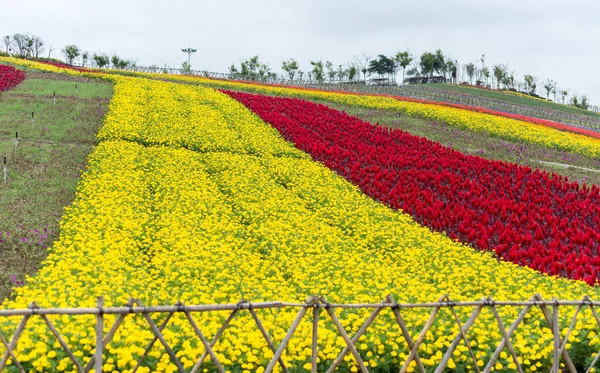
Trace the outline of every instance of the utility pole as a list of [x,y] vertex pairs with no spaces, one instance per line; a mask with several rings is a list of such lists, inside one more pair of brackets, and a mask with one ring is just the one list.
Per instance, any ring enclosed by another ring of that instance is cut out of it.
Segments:
[[191,64],[190,57],[191,59],[191,54],[197,52],[197,49],[195,49],[188,47],[189,48],[182,49],[182,53],[183,52],[188,54],[188,66],[191,70]]

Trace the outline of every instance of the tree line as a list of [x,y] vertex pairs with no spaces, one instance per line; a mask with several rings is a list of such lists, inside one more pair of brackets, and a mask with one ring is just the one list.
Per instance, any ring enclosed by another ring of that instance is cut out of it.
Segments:
[[380,54],[376,56],[362,54],[343,64],[335,64],[331,61],[311,60],[308,69],[303,70],[295,57],[284,60],[281,65],[281,73],[277,74],[265,63],[261,61],[258,55],[242,61],[239,65],[233,64],[229,67],[229,72],[233,77],[258,80],[281,79],[291,82],[307,80],[319,83],[340,83],[349,82],[393,85],[397,84],[397,75],[401,72],[401,83],[424,82],[448,82],[463,77],[458,83],[478,86],[484,88],[513,91],[589,110],[590,106],[587,96],[574,94],[566,101],[570,89],[560,87],[556,81],[549,78],[542,82],[533,74],[524,74],[522,80],[518,80],[515,71],[510,69],[508,64],[497,64],[486,67],[484,54],[475,62],[470,62],[461,66],[457,61],[439,49],[433,52],[426,51],[419,56],[414,56],[408,51],[400,51],[392,55]]
[[[110,54],[102,53],[91,53],[74,44],[70,44],[64,47],[60,50],[65,59],[64,61],[51,57],[52,52],[56,50],[51,44],[43,40],[41,37],[27,33],[18,33],[11,35],[6,35],[2,37],[2,44],[4,51],[0,54],[13,56],[22,58],[46,61],[63,62],[69,65],[78,65],[84,67],[96,67],[100,68],[111,67],[119,69],[131,68],[136,66],[136,61],[122,58],[115,53]],[[49,54],[45,57],[46,50]]]

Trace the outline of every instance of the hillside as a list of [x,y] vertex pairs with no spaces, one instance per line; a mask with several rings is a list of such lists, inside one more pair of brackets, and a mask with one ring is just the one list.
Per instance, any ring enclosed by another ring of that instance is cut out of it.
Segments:
[[[15,341],[0,366],[8,371],[82,371],[95,365],[98,371],[218,372],[329,371],[352,372],[473,371],[550,371],[554,363],[571,372],[586,371],[599,347],[597,316],[587,297],[598,299],[600,292],[600,189],[596,172],[600,165],[600,133],[567,124],[464,105],[444,104],[400,96],[289,87],[189,76],[79,69],[0,57],[27,71],[26,79],[0,95],[0,124],[18,123],[24,137],[51,147],[31,150],[43,159],[25,158],[35,171],[54,172],[52,184],[26,167],[17,169],[20,149],[11,157],[10,190],[8,205],[25,204],[23,219],[53,220],[60,213],[60,229],[51,239],[46,258],[37,269],[42,250],[23,250],[21,256],[32,263],[24,284],[18,279],[0,311],[0,332]],[[60,179],[72,174],[75,161],[86,167],[61,188],[62,198],[45,212],[31,193],[49,196]],[[64,169],[54,164],[56,157],[72,160]],[[22,108],[38,113],[32,123]],[[11,139],[7,137],[2,149],[10,153]],[[69,144],[62,153],[45,153]]]

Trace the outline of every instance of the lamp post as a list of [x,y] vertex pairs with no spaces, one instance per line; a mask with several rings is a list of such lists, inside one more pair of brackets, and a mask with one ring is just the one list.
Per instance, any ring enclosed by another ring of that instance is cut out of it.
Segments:
[[197,52],[197,49],[189,48],[190,47],[183,49],[182,48],[182,52],[187,53],[188,55],[188,67],[192,68],[191,67],[190,60],[191,54]]

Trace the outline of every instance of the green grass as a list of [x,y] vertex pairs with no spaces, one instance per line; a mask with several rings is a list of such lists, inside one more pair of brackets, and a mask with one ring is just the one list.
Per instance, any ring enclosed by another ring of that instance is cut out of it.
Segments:
[[600,113],[593,112],[570,106],[549,101],[545,101],[533,98],[523,97],[498,91],[465,86],[438,83],[426,85],[429,87],[450,91],[469,94],[471,95],[495,99],[522,105],[545,108],[561,111],[566,113],[584,115],[596,118],[600,118]]
[[[101,81],[91,81],[88,85],[87,80],[58,74],[36,72],[29,70],[25,81],[14,89],[0,94],[0,157],[7,155],[8,182],[3,184],[0,176],[0,289],[0,299],[7,297],[15,285],[14,281],[22,281],[26,274],[34,274],[46,255],[47,249],[58,235],[58,226],[65,207],[72,203],[79,177],[85,168],[87,156],[97,142],[96,135],[105,115],[112,92],[112,85]],[[15,151],[15,132],[19,133],[19,141]],[[55,91],[57,99],[54,105],[52,96]],[[35,116],[33,124],[30,117],[33,110]],[[75,94],[75,84],[79,86]]]

